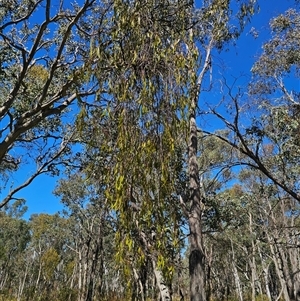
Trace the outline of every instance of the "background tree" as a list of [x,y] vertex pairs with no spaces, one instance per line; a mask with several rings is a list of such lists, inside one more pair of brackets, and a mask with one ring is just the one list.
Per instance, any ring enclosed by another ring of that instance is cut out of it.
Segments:
[[[263,53],[252,68],[253,77],[249,85],[249,97],[245,96],[243,89],[231,86],[225,81],[223,86],[227,89],[228,101],[224,105],[231,109],[232,119],[215,109],[210,112],[218,117],[231,132],[230,137],[225,137],[216,133],[219,138],[226,141],[240,152],[243,164],[248,164],[264,173],[268,178],[295,199],[299,201],[298,164],[299,156],[297,152],[298,147],[297,128],[298,130],[297,109],[297,92],[290,83],[298,78],[299,64],[296,53],[299,45],[294,41],[299,34],[299,17],[295,10],[289,10],[283,14],[271,20],[270,24],[272,37],[263,47]],[[250,125],[244,125],[245,120],[249,121]],[[252,110],[248,109],[250,103]]]
[[27,245],[30,241],[30,235],[29,228],[28,224],[24,221],[20,219],[24,212],[24,208],[26,212],[26,210],[23,206],[24,202],[18,201],[6,212],[1,212],[0,222],[1,224],[0,239],[1,243],[0,254],[0,265],[1,269],[0,274],[0,287],[1,291],[8,293],[10,289],[14,287],[18,287],[19,283],[15,280],[21,266],[26,266],[26,262],[23,255],[25,252]]

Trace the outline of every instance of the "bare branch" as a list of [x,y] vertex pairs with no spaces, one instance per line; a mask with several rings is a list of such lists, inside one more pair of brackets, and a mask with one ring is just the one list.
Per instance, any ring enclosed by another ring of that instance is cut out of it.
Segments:
[[0,209],[4,207],[14,196],[15,194],[24,188],[30,185],[36,177],[40,175],[49,171],[47,168],[52,164],[63,154],[67,147],[69,140],[72,136],[71,134],[71,137],[62,143],[60,148],[56,154],[51,157],[48,161],[44,163],[37,169],[35,173],[34,173],[22,184],[15,188],[11,190],[8,194],[2,201],[0,204]]

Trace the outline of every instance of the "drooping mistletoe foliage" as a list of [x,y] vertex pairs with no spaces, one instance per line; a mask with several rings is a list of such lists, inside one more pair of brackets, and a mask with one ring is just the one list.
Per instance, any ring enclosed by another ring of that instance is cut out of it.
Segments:
[[[101,115],[110,127],[111,143],[103,146],[103,150],[113,163],[105,176],[106,197],[118,219],[117,237],[121,246],[118,256],[121,260],[125,253],[135,251],[141,258],[145,258],[145,246],[139,246],[133,236],[149,234],[150,229],[154,227],[156,234],[155,250],[159,250],[157,255],[160,268],[164,270],[168,266],[167,259],[173,259],[168,254],[168,244],[179,247],[178,235],[180,231],[178,222],[180,210],[176,198],[176,186],[182,170],[182,150],[179,146],[185,137],[186,125],[186,113],[195,80],[194,63],[197,57],[188,34],[190,10],[190,1],[153,1],[115,1],[113,10],[111,40],[106,47],[95,47],[93,53],[97,62],[95,69],[102,70],[104,65],[109,66],[106,71],[107,79],[104,84],[107,92],[100,97],[106,98],[107,104]],[[95,75],[103,83],[103,73],[96,71]],[[172,268],[166,269],[171,277]],[[93,110],[94,114],[100,110]]]

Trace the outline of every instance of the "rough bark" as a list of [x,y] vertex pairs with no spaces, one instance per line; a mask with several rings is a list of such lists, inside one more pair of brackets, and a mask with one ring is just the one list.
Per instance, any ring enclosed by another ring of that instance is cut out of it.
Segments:
[[135,281],[137,284],[139,288],[139,292],[138,293],[140,300],[141,301],[145,301],[144,288],[143,284],[138,274],[137,270],[133,267],[133,272],[135,280]]
[[200,185],[198,164],[197,159],[197,129],[195,117],[195,109],[190,115],[190,134],[189,157],[190,192],[190,196],[191,206],[189,216],[190,238],[190,251],[189,262],[190,284],[190,301],[205,301],[205,278],[204,255],[202,231],[201,216],[202,211],[201,206]]
[[189,239],[190,243],[189,268],[190,280],[190,301],[206,301],[205,284],[205,257],[202,230],[202,199],[200,189],[199,167],[197,159],[198,151],[198,139],[197,135],[196,112],[202,84],[205,74],[209,70],[211,61],[211,50],[213,46],[213,41],[212,39],[207,47],[206,55],[203,67],[197,79],[196,88],[196,92],[191,101],[189,113],[189,143],[188,150],[189,180],[190,194],[189,201],[191,205],[188,218],[190,233]]

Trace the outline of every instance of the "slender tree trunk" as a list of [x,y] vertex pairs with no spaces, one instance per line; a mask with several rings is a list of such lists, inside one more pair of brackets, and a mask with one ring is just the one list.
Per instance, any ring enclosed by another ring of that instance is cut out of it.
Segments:
[[235,262],[232,263],[233,268],[233,272],[234,278],[236,289],[236,293],[238,297],[238,300],[243,301],[243,295],[242,290],[241,283],[237,268],[235,264]]
[[269,274],[269,265],[263,257],[263,255],[259,246],[258,245],[258,250],[261,261],[261,265],[263,270],[263,275],[265,290],[265,292],[267,296],[269,301],[273,300],[272,299],[270,290],[269,286],[269,282],[268,278]]
[[[289,259],[289,265],[291,281],[292,285],[291,292],[292,299],[296,300],[300,300],[300,273],[299,275],[300,267],[299,253],[298,242],[298,233],[297,229],[297,225],[295,225],[295,216],[291,216],[288,220],[284,214],[285,223],[288,230],[289,229],[290,230],[284,232],[286,232],[286,241],[290,242],[291,246],[287,248],[287,255]],[[295,206],[294,202],[291,201],[291,207],[294,208]],[[283,213],[285,212],[283,208]]]
[[283,233],[278,233],[274,238],[275,246],[277,250],[278,257],[281,262],[281,264],[283,271],[288,287],[289,296],[291,300],[296,300],[295,292],[294,289],[296,280],[294,271],[296,270],[296,274],[298,273],[297,268],[292,265],[291,258],[289,250],[293,249],[293,247],[288,247],[290,248],[285,247],[282,243],[282,239],[288,242],[292,243],[291,236],[290,238],[291,230],[293,227],[293,218],[287,219],[286,212],[286,206],[287,204],[283,201],[281,201],[281,207],[283,226]]
[[243,295],[240,278],[238,272],[236,265],[235,253],[232,240],[231,241],[232,256],[232,260],[233,274],[235,283],[236,291],[237,296],[239,301],[243,301]]
[[[99,239],[96,240],[96,244],[94,247],[92,256],[92,260],[90,270],[88,274],[89,274],[87,285],[87,292],[86,301],[91,301],[93,300],[95,284],[97,276],[96,271],[98,263],[99,255],[99,243],[100,245]],[[98,236],[101,237],[101,234]]]
[[78,301],[85,301],[86,294],[87,274],[87,259],[88,251],[86,250],[86,246],[84,243],[79,252],[79,266],[78,285]]
[[152,263],[153,269],[155,276],[156,282],[159,289],[160,295],[160,300],[163,301],[171,301],[171,295],[168,286],[166,285],[165,280],[163,276],[161,271],[157,269],[155,259],[152,259]]
[[[70,284],[69,289],[70,287],[70,293],[68,297],[68,301],[71,301],[72,295],[72,294],[74,287],[75,280],[79,273],[77,272],[78,268],[78,264],[75,264],[73,268],[72,275],[71,274]],[[79,279],[78,277],[78,281],[79,283]]]
[[[279,216],[281,223],[279,231],[276,226],[274,233],[271,233],[272,236],[268,235],[268,240],[269,240],[274,262],[279,279],[282,287],[282,291],[285,301],[296,300],[297,292],[295,292],[295,289],[299,284],[294,276],[298,273],[298,270],[291,261],[290,251],[285,247],[282,241],[286,240],[286,241],[290,242],[290,230],[293,226],[293,222],[291,218],[288,222],[286,215],[286,204],[281,200],[281,216]],[[274,216],[273,210],[271,216],[273,224],[276,225],[278,224],[278,216]],[[296,273],[292,272],[296,270]]]
[[[252,250],[250,255],[249,253],[249,264],[251,271],[251,300],[254,301],[255,301],[256,297],[256,289],[258,285],[260,295],[261,293],[261,285],[257,283],[258,278],[257,271],[255,255],[256,253],[256,245],[253,239],[251,240]],[[253,225],[252,214],[253,213],[249,213],[249,231],[252,237],[255,236],[255,235],[252,230]]]
[[251,271],[251,300],[254,301],[255,301],[256,297],[256,281],[258,277],[257,276],[256,266],[255,257],[255,248],[253,240],[252,243],[252,252],[251,257],[249,260],[249,264]]
[[8,274],[9,274],[8,272],[4,271],[2,276],[1,279],[0,286],[0,290],[4,289],[4,287],[8,278]]
[[[294,243],[294,247],[292,247],[289,249],[288,250],[288,254],[289,254],[291,270],[292,274],[293,292],[293,296],[295,300],[299,300],[300,298],[300,277],[299,270],[300,272],[299,259],[300,258],[299,249],[296,247],[297,243],[296,241],[292,243]],[[296,234],[292,234],[295,236],[296,236]]]
[[206,254],[207,271],[206,276],[207,287],[206,294],[207,301],[211,300],[212,296],[212,280],[211,273],[212,269],[213,253],[213,248],[214,247],[210,246],[209,254]]
[[189,219],[190,238],[189,236],[190,244],[189,269],[190,277],[190,301],[205,301],[205,282],[204,259],[204,255],[202,231],[201,218],[202,211],[201,207],[200,186],[199,171],[197,159],[197,145],[198,141],[197,136],[197,129],[195,117],[195,109],[192,109],[189,122],[190,124],[190,134],[189,157],[189,167],[190,189],[190,200],[191,206],[188,221]]
[[[283,268],[282,268],[280,259],[278,257],[277,251],[275,251],[276,245],[274,249],[274,246],[268,234],[268,238],[270,246],[271,253],[273,258],[273,263],[274,261],[276,271],[282,288],[281,293],[283,294],[284,298],[285,301],[290,301],[290,298],[288,290],[288,286],[283,272]],[[278,298],[279,300],[279,295]]]
[[23,278],[20,278],[20,282],[18,291],[17,300],[20,301],[22,296],[26,280],[28,274],[29,266],[30,264],[31,266],[31,261],[29,264],[29,261],[26,265],[26,266]]
[[42,270],[42,264],[40,261],[39,264],[38,275],[37,277],[35,285],[35,295],[39,294],[38,293],[38,289],[39,289],[41,274]]

